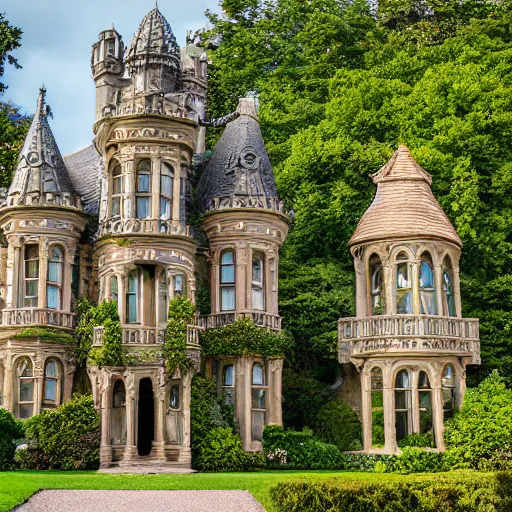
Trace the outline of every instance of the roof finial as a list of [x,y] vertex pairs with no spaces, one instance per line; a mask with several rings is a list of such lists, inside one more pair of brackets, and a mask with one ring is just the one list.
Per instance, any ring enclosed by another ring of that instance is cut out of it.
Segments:
[[155,0],[155,6],[158,11],[158,0]]
[[46,89],[43,82],[41,89],[40,87],[39,91],[39,95],[38,99],[37,110],[40,115],[44,115]]

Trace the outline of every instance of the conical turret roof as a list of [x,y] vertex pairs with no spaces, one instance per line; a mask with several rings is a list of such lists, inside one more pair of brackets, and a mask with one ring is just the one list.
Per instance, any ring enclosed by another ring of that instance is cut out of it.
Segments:
[[44,204],[54,204],[70,206],[77,206],[77,197],[62,157],[48,122],[49,109],[46,105],[45,100],[46,90],[43,86],[40,90],[36,112],[19,156],[18,164],[8,194],[8,205],[25,204],[29,205]]
[[179,56],[179,49],[170,25],[163,15],[156,7],[147,14],[140,23],[138,30],[126,52],[126,59],[154,54]]
[[414,160],[406,146],[401,145],[386,165],[371,177],[377,186],[377,190],[372,203],[361,219],[350,241],[349,246],[359,245],[375,241],[386,240],[435,239],[450,242],[462,248],[462,243],[457,233],[431,191],[432,177]]
[[279,209],[279,203],[273,170],[266,150],[258,120],[255,98],[242,98],[236,111],[239,117],[228,123],[200,179],[198,186],[198,196],[202,212],[218,208],[241,207],[249,207]]

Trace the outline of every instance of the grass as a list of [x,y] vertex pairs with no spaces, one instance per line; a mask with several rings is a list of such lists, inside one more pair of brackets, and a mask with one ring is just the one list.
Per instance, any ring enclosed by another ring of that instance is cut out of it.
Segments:
[[0,474],[0,512],[5,512],[28,499],[32,494],[41,489],[149,490],[249,490],[256,499],[270,512],[274,510],[269,493],[269,488],[281,481],[300,480],[316,481],[334,478],[348,482],[356,481],[360,482],[391,481],[397,479],[425,479],[454,478],[462,473],[452,472],[448,474],[428,474],[405,476],[394,474],[361,473],[333,471],[278,471],[249,473],[181,474],[140,475],[120,474],[103,474],[91,471],[13,471]]

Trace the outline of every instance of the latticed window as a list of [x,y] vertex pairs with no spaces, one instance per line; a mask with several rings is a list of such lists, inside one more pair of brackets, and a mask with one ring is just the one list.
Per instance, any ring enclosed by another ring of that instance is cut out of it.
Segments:
[[443,266],[443,311],[444,315],[449,316],[456,316],[456,312],[455,297],[453,283],[453,273],[450,259],[446,256]]
[[267,402],[266,402],[268,386],[267,385],[265,371],[263,364],[257,362],[253,364],[252,373],[252,440],[261,441],[266,418]]
[[121,215],[122,202],[122,198],[124,191],[124,177],[122,173],[122,169],[120,163],[114,166],[112,173],[112,211],[111,213],[112,217],[117,217]]
[[47,290],[47,307],[53,309],[61,309],[62,305],[62,289],[63,273],[64,251],[61,246],[53,246],[50,251],[50,257],[48,263]]
[[385,314],[385,300],[384,277],[384,270],[380,258],[376,255],[372,255],[370,259],[370,266],[371,306],[373,315]]
[[259,310],[261,311],[265,309],[264,284],[264,263],[262,255],[258,254],[254,254],[252,260],[252,308],[255,310]]
[[138,163],[136,177],[136,217],[140,219],[149,218],[151,215],[151,162],[148,160],[142,160]]
[[235,268],[234,251],[226,251],[221,255],[220,276],[220,284],[221,306],[221,311],[231,311],[235,310]]
[[406,370],[402,370],[397,373],[395,380],[395,416],[396,436],[397,442],[411,433],[412,392],[409,372]]
[[24,250],[24,280],[25,284],[24,289],[24,307],[38,307],[38,293],[39,271],[39,246],[36,244],[26,244]]
[[396,306],[398,314],[412,314],[413,310],[412,297],[412,290],[411,267],[408,256],[404,251],[397,256],[396,275]]
[[17,365],[18,391],[18,417],[22,419],[31,417],[33,415],[34,397],[34,379],[32,361],[28,358],[22,358]]
[[437,314],[436,294],[435,283],[434,270],[431,257],[428,253],[424,253],[421,259],[419,275],[419,284],[420,298],[421,314],[433,315]]
[[173,169],[170,164],[163,162],[162,164],[160,180],[160,219],[165,220],[170,220],[172,217],[172,206],[173,192],[174,174]]

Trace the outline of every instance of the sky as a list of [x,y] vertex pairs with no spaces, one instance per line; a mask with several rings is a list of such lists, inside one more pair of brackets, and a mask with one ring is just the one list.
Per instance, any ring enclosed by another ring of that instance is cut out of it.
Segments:
[[[47,101],[51,108],[54,116],[50,124],[60,150],[63,155],[71,153],[89,145],[93,137],[92,126],[94,121],[95,87],[91,77],[90,62],[91,45],[95,42],[100,31],[111,27],[113,22],[117,31],[122,35],[125,45],[129,44],[142,19],[155,5],[155,0],[1,0],[1,9],[9,22],[23,30],[22,46],[12,54],[24,68],[16,70],[13,66],[6,64],[4,76],[0,80],[9,87],[0,100],[16,104],[24,113],[33,113],[36,107],[38,92],[43,83],[47,89]],[[218,11],[218,0],[158,0],[158,7],[169,22],[180,45],[184,45],[187,29],[194,31],[205,26],[207,21],[204,13],[206,9]]]

